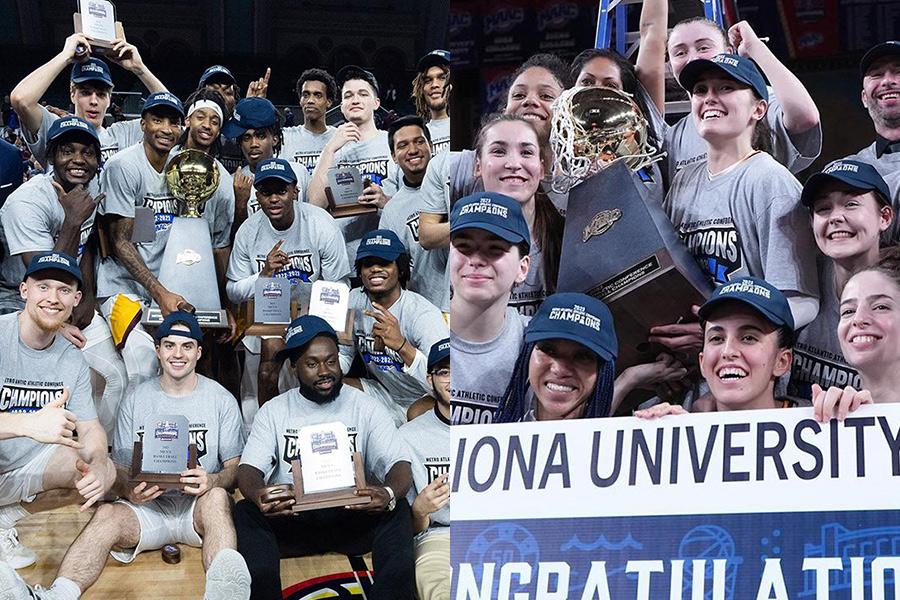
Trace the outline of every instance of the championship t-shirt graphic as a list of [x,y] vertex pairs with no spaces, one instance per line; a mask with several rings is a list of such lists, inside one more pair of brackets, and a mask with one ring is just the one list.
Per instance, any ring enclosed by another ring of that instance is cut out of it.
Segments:
[[2,388],[0,388],[0,412],[7,413],[25,413],[36,412],[51,402],[61,397],[63,393],[63,382],[30,381],[6,377],[3,382]]
[[740,271],[743,265],[743,260],[740,236],[730,216],[726,216],[680,224],[678,229],[679,235],[701,268],[711,279],[715,283],[719,284],[728,282],[734,274]]
[[[273,276],[288,279],[293,286],[301,282],[309,283],[315,281],[316,272],[313,263],[311,252],[293,252],[288,254],[289,264],[275,271]],[[265,267],[266,261],[266,257],[257,255],[256,260],[257,272],[262,272]]]

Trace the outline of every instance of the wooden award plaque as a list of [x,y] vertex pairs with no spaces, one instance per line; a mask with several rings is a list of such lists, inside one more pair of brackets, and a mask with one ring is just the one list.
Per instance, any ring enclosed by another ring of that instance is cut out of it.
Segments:
[[[106,54],[112,51],[113,45],[110,41],[100,40],[88,37],[92,51],[96,54]],[[82,15],[78,11],[73,16],[74,31],[77,33],[83,33]],[[116,39],[125,39],[125,36],[122,22],[117,20],[115,24]]]
[[[135,483],[146,482],[149,488],[155,485],[162,489],[167,490],[172,489],[183,490],[186,484],[180,482],[181,475],[178,473],[167,474],[161,473],[146,473],[141,471],[142,466],[143,450],[142,442],[138,441],[134,443],[134,447],[131,471],[131,480]],[[191,469],[198,467],[197,452],[197,446],[193,443],[188,446],[189,453],[186,468]]]
[[[261,323],[254,323],[255,303],[252,298],[239,306],[237,319],[239,335],[262,336],[276,336],[283,337],[289,324]],[[350,345],[354,344],[353,331],[356,315],[356,309],[349,309],[347,315],[346,325],[343,330],[336,332],[340,344]],[[291,313],[292,319],[303,315],[308,314],[308,301],[305,307],[295,300],[291,303]]]
[[292,467],[294,483],[295,503],[292,509],[294,513],[324,508],[341,507],[351,505],[367,504],[371,501],[368,496],[356,496],[356,491],[366,487],[365,477],[362,459],[360,452],[353,452],[352,457],[354,468],[356,486],[327,492],[312,493],[308,494],[304,493],[302,471],[300,460],[295,458],[292,462]]

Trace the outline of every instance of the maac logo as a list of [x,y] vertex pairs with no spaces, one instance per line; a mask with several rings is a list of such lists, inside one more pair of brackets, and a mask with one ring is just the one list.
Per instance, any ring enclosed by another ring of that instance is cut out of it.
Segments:
[[587,242],[591,237],[601,235],[607,231],[622,217],[622,210],[617,208],[615,209],[602,211],[596,214],[592,220],[585,228],[583,232],[583,242]]
[[517,7],[515,8],[502,8],[484,18],[484,34],[490,34],[495,32],[500,33],[506,33],[513,29],[516,25],[521,24],[524,20],[524,9]]

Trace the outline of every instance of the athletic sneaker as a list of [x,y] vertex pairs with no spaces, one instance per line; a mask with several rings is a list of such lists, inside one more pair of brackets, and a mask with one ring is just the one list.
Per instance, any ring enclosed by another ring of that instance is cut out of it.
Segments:
[[206,574],[206,586],[204,600],[250,600],[251,578],[247,566],[243,558],[235,549],[223,549],[214,557]]
[[43,590],[38,586],[34,589],[27,585],[18,575],[14,569],[5,563],[0,562],[0,600],[65,600],[64,596],[57,593],[53,590]]
[[36,560],[36,556],[34,552],[22,545],[19,541],[17,532],[15,528],[8,529],[0,529],[0,562],[4,562],[14,569],[20,569],[34,564]]

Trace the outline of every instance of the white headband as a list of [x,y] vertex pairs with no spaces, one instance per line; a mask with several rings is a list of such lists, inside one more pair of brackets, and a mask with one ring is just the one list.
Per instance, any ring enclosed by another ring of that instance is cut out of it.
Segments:
[[208,108],[214,111],[218,115],[220,122],[224,120],[222,111],[219,105],[213,101],[204,99],[198,99],[189,108],[187,114],[187,119],[197,110],[203,108]]

